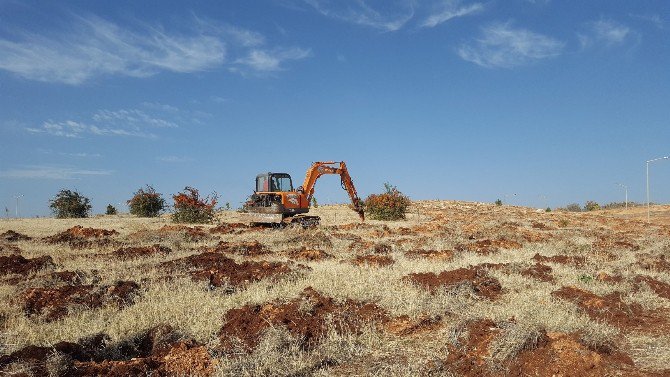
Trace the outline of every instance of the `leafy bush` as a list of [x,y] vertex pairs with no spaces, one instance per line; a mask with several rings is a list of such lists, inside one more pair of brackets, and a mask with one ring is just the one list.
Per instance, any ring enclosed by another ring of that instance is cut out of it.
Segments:
[[575,203],[571,203],[566,206],[565,209],[570,212],[581,212],[582,210],[579,204]]
[[[625,202],[612,202],[601,206],[601,209],[618,209],[627,207]],[[634,202],[628,202],[628,207],[637,207],[645,205],[640,203]]]
[[106,215],[116,215],[117,213],[117,209],[113,206],[111,204],[108,204],[107,208],[106,206]]
[[197,189],[190,187],[186,187],[183,191],[173,196],[174,202],[174,212],[172,216],[174,222],[193,223],[211,223],[214,218],[214,208],[217,203],[218,195],[215,193],[202,199]]
[[364,202],[365,213],[369,215],[370,218],[380,220],[397,220],[404,219],[409,206],[411,203],[410,199],[399,191],[395,186],[385,183],[386,192],[381,194],[373,194],[367,197]]
[[50,201],[49,206],[56,217],[57,218],[87,218],[92,207],[89,199],[83,196],[79,192],[63,189]]
[[157,217],[165,208],[165,201],[160,193],[157,193],[153,187],[147,184],[146,188],[140,188],[131,199],[127,201],[129,207],[130,213],[139,217]]
[[502,206],[503,204],[502,200],[501,199],[497,199],[495,202],[495,205],[498,206]]
[[587,201],[584,206],[584,210],[589,211],[599,210],[600,209],[600,205],[597,202],[593,201]]
[[545,210],[545,212],[551,212],[552,211],[550,207],[547,207]]

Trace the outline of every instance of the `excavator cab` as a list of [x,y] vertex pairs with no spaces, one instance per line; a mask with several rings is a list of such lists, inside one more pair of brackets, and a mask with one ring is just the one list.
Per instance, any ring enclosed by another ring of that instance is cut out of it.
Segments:
[[293,191],[292,179],[289,174],[285,173],[269,173],[258,174],[256,178],[256,192],[286,192]]

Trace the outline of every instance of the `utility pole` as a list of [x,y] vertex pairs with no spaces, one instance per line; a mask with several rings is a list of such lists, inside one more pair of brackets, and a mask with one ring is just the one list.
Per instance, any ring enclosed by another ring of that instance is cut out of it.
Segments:
[[15,210],[16,218],[20,217],[19,216],[19,199],[25,195],[21,194],[19,195],[14,197],[16,200],[16,205]]
[[623,187],[625,191],[625,209],[629,208],[628,207],[628,191],[627,193],[628,188],[627,186],[622,184],[623,183],[617,183],[617,185]]
[[646,161],[646,185],[647,207],[647,221],[650,222],[650,204],[649,185],[649,163],[652,162],[660,160],[666,160],[670,158],[670,156],[665,156]]

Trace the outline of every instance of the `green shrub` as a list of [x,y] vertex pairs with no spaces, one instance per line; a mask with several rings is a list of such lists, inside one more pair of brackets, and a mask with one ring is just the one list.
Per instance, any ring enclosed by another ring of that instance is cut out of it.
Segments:
[[173,196],[174,202],[174,211],[172,218],[174,222],[187,223],[211,223],[215,217],[214,208],[217,203],[218,195],[215,193],[202,199],[197,189],[190,187],[186,187],[183,191]]
[[552,211],[550,207],[547,207],[545,210],[545,212],[551,212]]
[[571,203],[566,206],[565,209],[570,212],[581,212],[582,210],[582,209],[579,204],[575,203]]
[[382,220],[399,220],[404,219],[407,211],[411,203],[410,199],[399,191],[395,186],[385,183],[386,192],[381,194],[373,194],[367,197],[364,202],[364,208],[365,212],[371,219]]
[[83,196],[79,192],[63,189],[50,201],[50,207],[56,218],[87,218],[92,207],[89,199]]
[[165,208],[165,201],[160,193],[157,193],[153,187],[147,184],[146,188],[141,188],[135,193],[131,199],[127,201],[130,213],[139,217],[157,217]]
[[584,210],[589,211],[599,210],[600,209],[600,205],[597,202],[593,201],[587,201],[584,206]]
[[498,206],[502,206],[503,204],[502,200],[501,199],[497,199],[495,202],[495,205]]
[[108,204],[107,208],[106,206],[106,215],[116,215],[117,213],[117,209],[113,206],[111,204]]

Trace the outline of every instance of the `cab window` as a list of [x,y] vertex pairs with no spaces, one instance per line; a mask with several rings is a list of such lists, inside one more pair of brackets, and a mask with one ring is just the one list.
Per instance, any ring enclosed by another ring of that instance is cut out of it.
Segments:
[[272,191],[282,191],[284,192],[293,190],[292,186],[291,177],[272,176]]

